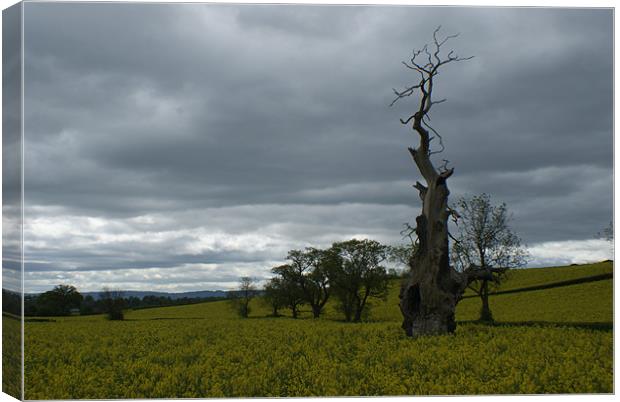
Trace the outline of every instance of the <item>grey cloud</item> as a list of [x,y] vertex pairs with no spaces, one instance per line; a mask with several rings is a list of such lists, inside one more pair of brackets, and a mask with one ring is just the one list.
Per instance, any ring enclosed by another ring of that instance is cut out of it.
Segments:
[[[591,239],[605,225],[600,222],[608,222],[611,218],[612,193],[608,190],[612,185],[612,174],[609,170],[593,166],[576,165],[567,167],[553,167],[520,172],[506,172],[479,174],[456,178],[452,184],[453,194],[470,195],[485,192],[492,195],[494,202],[506,202],[513,215],[513,226],[529,244],[553,240]],[[592,208],[593,205],[605,205],[601,208]]]
[[[390,109],[391,87],[400,88],[416,78],[399,63],[410,56],[411,49],[429,41],[433,28],[442,23],[444,33],[461,32],[452,45],[462,55],[476,55],[472,61],[447,66],[437,81],[437,98],[449,98],[432,111],[433,125],[442,134],[447,149],[435,159],[447,158],[457,171],[451,180],[452,196],[486,191],[515,211],[515,226],[527,243],[589,239],[611,218],[612,126],[612,14],[611,10],[557,9],[209,5],[30,3],[26,4],[26,194],[30,217],[93,217],[110,222],[129,220],[128,225],[83,229],[87,235],[143,233],[146,239],[154,227],[130,220],[144,215],[154,218],[159,230],[185,233],[156,246],[138,238],[103,247],[98,253],[90,249],[67,249],[66,240],[32,234],[34,260],[33,271],[73,270],[168,269],[212,259],[223,263],[280,260],[288,247],[315,242],[327,244],[345,235],[366,234],[397,242],[403,222],[413,220],[420,202],[411,186],[419,178],[406,150],[416,137],[397,121],[413,109],[416,99],[404,99]],[[177,250],[196,240],[186,232],[199,228],[199,237],[227,233],[259,233],[270,230],[279,245],[255,254],[223,249],[191,254]]]
[[174,269],[162,270],[155,268],[142,269],[128,268],[121,272],[108,270],[90,271],[66,271],[42,272],[29,272],[25,275],[29,284],[28,292],[35,292],[47,290],[51,284],[70,283],[78,283],[80,291],[100,291],[103,282],[107,286],[131,290],[191,291],[197,287],[226,290],[234,288],[240,276],[251,275],[261,281],[267,278],[268,270],[256,273],[256,267],[242,264],[229,264],[209,266],[198,264],[187,264]]

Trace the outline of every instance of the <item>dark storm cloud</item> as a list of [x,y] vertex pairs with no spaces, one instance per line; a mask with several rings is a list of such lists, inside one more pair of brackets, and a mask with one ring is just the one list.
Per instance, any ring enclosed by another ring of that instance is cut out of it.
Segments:
[[[411,220],[420,204],[410,186],[418,177],[405,147],[416,142],[411,132],[397,121],[414,108],[414,99],[404,99],[389,109],[393,87],[400,88],[416,79],[399,62],[429,40],[433,29],[441,23],[444,33],[461,32],[461,36],[451,43],[461,56],[476,55],[471,61],[447,66],[437,80],[437,98],[449,98],[432,111],[433,126],[442,133],[447,150],[436,159],[447,158],[456,169],[451,188],[454,196],[487,192],[496,200],[506,202],[515,214],[514,225],[527,243],[589,239],[611,219],[612,123],[612,14],[611,10],[555,9],[293,6],[27,3],[25,12],[26,136],[26,199],[39,232],[31,232],[33,273],[68,270],[173,269],[187,263],[252,263],[258,272],[265,272],[267,261],[281,261],[289,247],[301,247],[312,242],[323,245],[348,235],[375,236],[394,243],[404,222]],[[241,235],[255,236],[223,244],[196,245],[189,253],[186,247],[210,236]],[[273,242],[255,250],[245,250],[262,235]],[[176,232],[154,244],[147,239],[161,232]],[[119,237],[106,244],[102,234]],[[93,227],[86,219],[102,221]],[[62,221],[72,223],[59,230]]]
[[2,210],[3,222],[2,245],[2,287],[16,292],[23,291],[21,280],[21,231],[20,233],[22,196],[21,189],[21,155],[22,142],[21,129],[21,47],[20,42],[22,14],[21,7],[17,5],[2,11],[2,61],[3,65],[2,82],[2,97],[3,101],[2,112],[2,166],[3,170],[2,191]]

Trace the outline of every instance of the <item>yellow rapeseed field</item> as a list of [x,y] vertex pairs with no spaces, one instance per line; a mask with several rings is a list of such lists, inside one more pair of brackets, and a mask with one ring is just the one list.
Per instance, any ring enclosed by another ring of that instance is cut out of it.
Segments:
[[612,294],[611,279],[544,290],[495,296],[490,299],[493,312],[502,325],[492,326],[473,323],[480,302],[474,298],[462,300],[458,310],[459,327],[454,335],[414,339],[406,338],[400,327],[400,315],[396,305],[398,285],[394,283],[387,301],[373,306],[368,322],[354,324],[341,322],[331,305],[323,318],[314,321],[306,311],[300,319],[267,317],[268,309],[254,299],[251,318],[239,319],[224,301],[128,312],[126,321],[109,322],[99,316],[57,318],[55,322],[26,322],[25,391],[27,399],[116,398],[144,398],[266,396],[409,395],[559,393],[609,393],[613,391],[613,335],[611,329],[588,327],[588,323],[612,323]]

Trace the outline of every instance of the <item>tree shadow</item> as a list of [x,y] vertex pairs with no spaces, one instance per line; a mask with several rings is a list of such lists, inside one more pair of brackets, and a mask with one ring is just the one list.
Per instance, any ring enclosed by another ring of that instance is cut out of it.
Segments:
[[499,327],[536,327],[559,328],[564,328],[568,327],[582,329],[587,329],[601,331],[613,331],[613,322],[564,322],[542,321],[526,321],[504,322],[497,321],[491,322],[487,322],[476,320],[468,320],[466,321],[459,321],[459,324],[475,324]]
[[56,320],[55,319],[41,318],[24,318],[24,322],[56,322]]
[[282,320],[305,321],[314,319],[312,318],[314,317],[300,316],[296,317],[298,318],[291,317],[293,316],[281,314],[276,316],[271,314],[266,314],[268,315],[254,316],[250,316],[242,319],[247,320],[272,320],[270,319]]
[[144,318],[140,319],[136,318],[126,318],[122,321],[149,321],[170,320],[205,320],[209,318],[205,317],[157,317],[155,318]]

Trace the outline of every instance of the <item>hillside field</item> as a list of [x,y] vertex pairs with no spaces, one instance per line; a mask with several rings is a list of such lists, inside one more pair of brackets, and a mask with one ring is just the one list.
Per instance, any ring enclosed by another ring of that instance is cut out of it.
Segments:
[[[122,322],[107,321],[102,316],[58,317],[53,321],[25,322],[25,399],[73,399],[288,396],[385,395],[436,395],[564,393],[613,393],[613,279],[605,279],[545,289],[518,291],[529,287],[612,273],[612,263],[605,263],[576,266],[515,270],[497,291],[516,290],[512,293],[491,296],[490,303],[497,325],[475,323],[481,302],[475,296],[462,299],[457,310],[458,329],[454,335],[409,339],[400,328],[401,318],[397,304],[399,281],[394,281],[387,301],[374,301],[365,323],[344,323],[332,305],[328,305],[325,316],[317,320],[310,318],[310,311],[304,309],[300,319],[268,317],[269,309],[257,299],[252,302],[250,319],[239,319],[225,301],[129,311]],[[3,325],[11,325],[9,317],[3,317]]]

